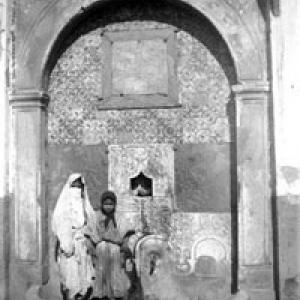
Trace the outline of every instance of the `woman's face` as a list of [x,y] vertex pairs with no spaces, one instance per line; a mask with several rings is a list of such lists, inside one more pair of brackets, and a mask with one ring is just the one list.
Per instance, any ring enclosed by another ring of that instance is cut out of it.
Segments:
[[71,183],[71,187],[82,189],[83,189],[84,185],[81,179],[82,178],[79,178],[75,180]]
[[109,214],[109,213],[113,212],[115,208],[115,204],[113,200],[109,198],[108,198],[104,200],[102,206],[104,211]]
[[74,195],[77,195],[77,193],[79,197],[79,195],[83,198],[84,185],[81,179],[82,178],[79,178],[77,179],[71,183],[70,190]]

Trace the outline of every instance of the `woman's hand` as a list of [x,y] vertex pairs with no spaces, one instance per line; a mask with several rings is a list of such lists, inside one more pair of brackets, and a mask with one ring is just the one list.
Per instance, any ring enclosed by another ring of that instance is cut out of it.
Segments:
[[103,237],[101,241],[100,242],[102,241],[118,245],[119,246],[121,246],[122,242],[120,241],[114,240],[107,238]]
[[65,257],[69,258],[74,255],[75,252],[75,248],[74,245],[71,252],[67,252],[61,249],[61,251]]

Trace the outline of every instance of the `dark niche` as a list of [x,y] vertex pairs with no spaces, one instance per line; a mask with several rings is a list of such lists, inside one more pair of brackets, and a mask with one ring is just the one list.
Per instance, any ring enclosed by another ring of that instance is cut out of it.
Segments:
[[136,177],[130,178],[130,186],[131,190],[135,196],[144,197],[154,196],[153,195],[153,184],[152,179],[144,175],[143,172],[140,172]]

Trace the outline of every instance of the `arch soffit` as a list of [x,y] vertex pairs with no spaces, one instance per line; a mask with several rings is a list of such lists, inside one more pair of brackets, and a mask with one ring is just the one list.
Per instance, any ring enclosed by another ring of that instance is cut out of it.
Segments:
[[[42,8],[37,17],[30,19],[34,20],[27,26],[28,30],[23,34],[24,38],[20,44],[19,53],[17,50],[17,67],[18,65],[16,84],[22,88],[41,89],[45,88],[43,79],[48,61],[57,38],[65,29],[68,24],[78,17],[84,18],[87,10],[93,6],[109,1],[107,0],[91,0],[73,1],[72,4],[56,0],[49,3]],[[260,38],[256,38],[252,36],[248,26],[246,26],[237,11],[235,10],[224,1],[216,0],[180,0],[181,3],[186,4],[205,16],[216,28],[226,43],[232,56],[235,65],[238,81],[250,80],[257,81],[262,81],[266,79],[266,69],[263,57],[264,45],[259,45]],[[47,24],[51,24],[51,20],[53,24],[52,30],[44,31],[46,42],[39,44],[37,41],[41,35],[41,31]],[[32,51],[32,46],[39,45],[39,52]],[[18,79],[19,72],[25,74]],[[55,22],[53,20],[53,15],[56,15]],[[23,76],[30,73],[33,76]]]

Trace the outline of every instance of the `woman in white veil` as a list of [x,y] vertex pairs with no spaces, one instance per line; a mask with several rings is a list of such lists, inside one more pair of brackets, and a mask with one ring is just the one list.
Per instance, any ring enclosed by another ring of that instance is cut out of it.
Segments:
[[96,224],[95,213],[90,203],[87,192],[85,181],[81,174],[71,174],[62,190],[55,207],[52,218],[52,230],[56,237],[58,242],[57,247],[57,261],[59,272],[61,286],[64,299],[80,299],[92,290],[94,275],[94,270],[92,262],[92,246],[86,235],[92,236]]

